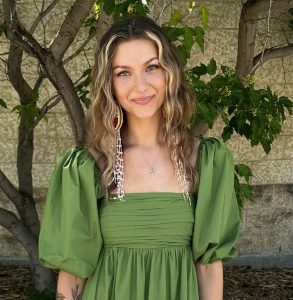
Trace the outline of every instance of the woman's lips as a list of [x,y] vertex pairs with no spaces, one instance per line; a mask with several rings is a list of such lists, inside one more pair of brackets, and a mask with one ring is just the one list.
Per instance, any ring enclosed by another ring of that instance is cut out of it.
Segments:
[[153,96],[147,96],[149,97],[136,98],[132,100],[137,104],[141,105],[145,105],[152,101]]

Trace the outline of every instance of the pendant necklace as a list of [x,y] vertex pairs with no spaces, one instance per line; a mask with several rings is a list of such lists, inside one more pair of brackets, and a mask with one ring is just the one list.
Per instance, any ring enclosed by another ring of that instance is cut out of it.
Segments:
[[155,170],[152,166],[149,171],[149,173],[151,176],[156,175],[156,174]]
[[[154,160],[152,164],[149,164],[145,158],[144,154],[143,156],[143,160],[144,158],[145,163],[148,167],[148,174],[151,176],[157,175],[157,171],[158,171],[156,167],[154,167],[154,163],[156,162],[158,155],[161,149],[161,148],[160,146],[158,151],[159,152],[157,152]],[[151,165],[151,167],[148,166]]]

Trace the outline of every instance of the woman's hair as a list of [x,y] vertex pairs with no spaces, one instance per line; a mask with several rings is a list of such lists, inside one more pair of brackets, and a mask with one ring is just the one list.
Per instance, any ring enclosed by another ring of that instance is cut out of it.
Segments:
[[121,43],[136,39],[148,39],[154,42],[158,50],[159,57],[159,61],[166,74],[166,98],[162,106],[162,110],[164,118],[162,130],[164,140],[170,153],[170,157],[175,167],[176,162],[181,161],[191,181],[191,186],[194,187],[197,180],[197,175],[194,169],[190,164],[189,159],[194,148],[194,140],[189,130],[188,125],[195,110],[195,96],[191,92],[183,73],[183,63],[175,48],[159,26],[148,17],[134,16],[115,24],[105,33],[95,54],[95,63],[92,74],[92,88],[93,100],[87,114],[87,125],[88,129],[87,146],[91,153],[99,157],[99,166],[101,170],[103,183],[107,186],[112,182],[113,176],[112,170],[115,163],[115,156],[116,134],[113,124],[113,119],[116,112],[116,101],[113,96],[112,79],[112,62],[115,51]]

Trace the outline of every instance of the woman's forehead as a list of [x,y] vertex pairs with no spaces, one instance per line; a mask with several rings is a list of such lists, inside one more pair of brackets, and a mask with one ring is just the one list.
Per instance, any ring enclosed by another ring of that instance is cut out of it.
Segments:
[[115,51],[114,56],[112,62],[113,68],[115,64],[129,65],[136,63],[144,63],[148,60],[154,57],[158,57],[158,53],[157,48],[154,42],[149,39],[145,39],[139,38],[141,39],[135,39],[123,42],[118,45]]

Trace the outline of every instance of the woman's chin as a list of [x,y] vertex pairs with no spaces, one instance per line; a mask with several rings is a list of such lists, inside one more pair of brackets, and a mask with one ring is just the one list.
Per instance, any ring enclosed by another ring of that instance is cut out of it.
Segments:
[[133,119],[144,120],[152,119],[156,119],[161,117],[161,113],[155,112],[138,112],[130,114],[129,113],[129,117]]

